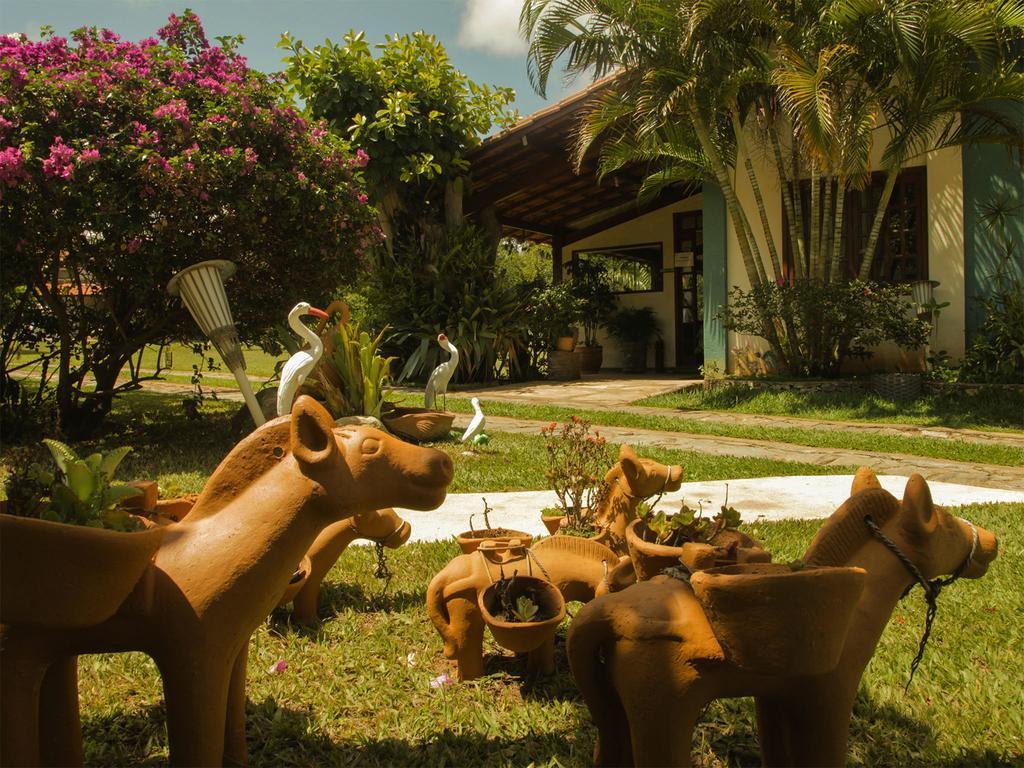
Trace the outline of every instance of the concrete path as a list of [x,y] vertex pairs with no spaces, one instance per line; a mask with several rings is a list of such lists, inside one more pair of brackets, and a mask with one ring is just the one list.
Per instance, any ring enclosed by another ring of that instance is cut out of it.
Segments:
[[[664,496],[658,507],[670,511],[677,510],[681,500],[696,509],[699,500],[711,515],[724,503],[728,484],[728,503],[740,512],[744,521],[827,518],[848,498],[853,475],[760,478],[706,482],[684,483],[680,490]],[[490,519],[492,526],[510,528],[539,536],[547,533],[540,519],[540,509],[556,504],[554,494],[551,490],[502,493],[470,493],[450,494],[438,510],[427,512],[398,510],[400,515],[412,524],[412,540],[425,541],[447,539],[469,529],[469,515],[473,514],[475,527],[483,527],[483,497],[492,509]],[[1010,491],[931,481],[929,485],[935,503],[951,507],[966,504],[992,502],[1024,502],[1024,490]],[[883,474],[879,479],[884,487],[898,497],[902,496],[907,477]]]

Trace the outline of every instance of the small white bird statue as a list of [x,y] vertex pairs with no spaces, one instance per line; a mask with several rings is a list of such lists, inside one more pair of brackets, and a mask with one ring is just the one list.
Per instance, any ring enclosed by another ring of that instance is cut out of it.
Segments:
[[437,336],[439,345],[450,354],[450,358],[436,367],[431,374],[426,385],[424,401],[426,409],[433,409],[437,396],[446,394],[448,384],[457,369],[459,358],[458,349],[450,342],[445,334],[441,333]]
[[478,435],[482,434],[486,423],[486,418],[481,408],[479,398],[473,397],[471,401],[475,414],[463,435],[460,441],[465,442],[470,440],[474,440]]
[[319,336],[301,321],[301,316],[310,315],[324,319],[328,318],[327,312],[310,306],[307,302],[300,302],[293,307],[288,316],[288,322],[291,329],[310,345],[308,350],[302,349],[291,356],[282,369],[277,395],[277,415],[282,416],[290,413],[293,401],[299,388],[314,368],[323,352],[323,344]]

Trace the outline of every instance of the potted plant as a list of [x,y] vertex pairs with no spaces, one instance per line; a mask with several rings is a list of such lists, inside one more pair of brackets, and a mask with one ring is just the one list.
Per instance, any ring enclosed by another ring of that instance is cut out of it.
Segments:
[[647,580],[680,563],[691,573],[707,568],[739,562],[768,562],[771,557],[755,540],[739,531],[740,515],[734,508],[728,507],[726,502],[715,516],[710,519],[703,517],[701,504],[695,511],[682,502],[678,513],[672,514],[653,510],[644,502],[637,508],[638,518],[626,528],[626,539],[637,580]]
[[566,614],[565,602],[558,588],[550,582],[536,576],[520,576],[516,570],[511,577],[506,579],[502,570],[501,577],[478,594],[478,604],[484,621],[490,629],[495,641],[503,647],[517,653],[528,653],[553,640],[557,628]]
[[531,318],[535,335],[542,339],[548,350],[548,377],[557,380],[570,380],[579,378],[579,356],[574,352],[579,329],[575,327],[582,314],[582,302],[575,294],[570,282],[565,282],[549,286],[539,292],[533,304]]
[[606,325],[609,333],[619,341],[623,356],[622,368],[624,372],[641,373],[647,371],[647,350],[651,341],[660,335],[659,321],[652,307],[626,307],[619,310],[609,318]]
[[517,540],[522,547],[529,547],[532,542],[532,535],[526,532],[498,527],[491,527],[488,514],[494,510],[488,506],[485,497],[483,501],[484,507],[483,514],[485,527],[481,529],[475,529],[473,525],[474,514],[469,515],[469,529],[455,536],[463,554],[469,554],[477,550],[483,541],[496,541],[507,543]]
[[560,531],[574,535],[591,536],[600,533],[592,525],[591,511],[597,508],[603,495],[609,491],[603,480],[606,468],[615,461],[602,435],[596,430],[592,431],[590,422],[574,415],[571,420],[560,426],[553,422],[540,430],[545,439],[547,461],[546,478],[558,501],[558,506],[541,509],[542,519],[550,532]]
[[113,483],[113,474],[130,448],[120,448],[105,454],[94,453],[82,459],[63,443],[49,439],[44,441],[55,463],[54,472],[33,461],[9,480],[7,513],[0,516],[0,622],[67,628],[94,625],[110,617],[129,595],[159,545],[164,531],[147,529],[119,503],[140,493],[139,489]]
[[595,373],[600,370],[603,360],[603,349],[597,340],[597,330],[604,325],[615,308],[615,295],[608,280],[605,266],[596,262],[581,260],[575,260],[570,267],[573,289],[581,304],[580,323],[583,329],[583,342],[579,349],[580,353],[580,370],[584,373]]

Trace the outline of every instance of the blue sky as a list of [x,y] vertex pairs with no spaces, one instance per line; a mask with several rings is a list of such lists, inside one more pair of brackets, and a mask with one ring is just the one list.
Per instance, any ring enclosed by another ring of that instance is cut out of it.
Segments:
[[547,102],[531,90],[526,74],[525,43],[518,37],[517,24],[521,0],[4,0],[0,4],[0,33],[20,32],[35,37],[41,24],[49,24],[62,36],[82,25],[108,27],[129,39],[139,39],[154,34],[170,14],[189,6],[201,16],[208,37],[229,34],[245,35],[243,51],[252,66],[265,71],[279,71],[284,52],[275,47],[281,32],[287,30],[310,46],[329,38],[338,42],[349,28],[366,31],[369,42],[381,42],[386,34],[411,32],[422,29],[437,36],[445,46],[454,65],[476,81],[515,88],[517,98],[515,105],[524,116],[586,84],[578,81],[566,87],[560,82],[552,82]]

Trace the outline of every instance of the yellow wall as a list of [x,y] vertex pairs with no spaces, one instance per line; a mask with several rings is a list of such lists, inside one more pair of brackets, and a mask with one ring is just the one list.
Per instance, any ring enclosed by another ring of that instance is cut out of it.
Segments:
[[[674,266],[672,216],[676,212],[701,210],[704,198],[699,193],[682,201],[659,209],[584,239],[568,243],[562,248],[563,264],[567,267],[571,260],[573,251],[657,242],[662,242],[664,278],[662,291],[655,293],[622,294],[618,297],[619,307],[638,307],[649,306],[655,309],[660,318],[665,351],[665,365],[672,368],[675,364]],[[619,345],[602,330],[599,334],[599,341],[603,347],[603,367],[617,368],[623,365]],[[648,353],[648,364],[654,367],[653,344]]]

